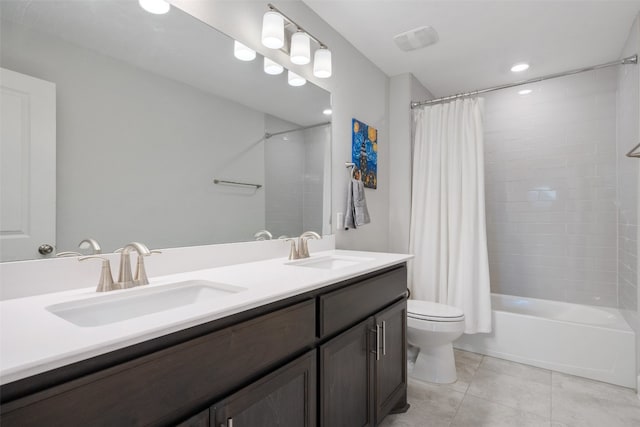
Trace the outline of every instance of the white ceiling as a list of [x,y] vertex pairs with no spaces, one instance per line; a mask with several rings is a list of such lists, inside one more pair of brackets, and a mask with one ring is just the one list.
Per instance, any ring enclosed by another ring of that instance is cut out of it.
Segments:
[[[443,96],[606,62],[618,59],[634,18],[640,10],[640,0],[618,1],[520,1],[516,0],[496,1],[467,1],[395,0],[379,1],[357,0],[302,0],[312,9],[389,76],[410,72],[436,96]],[[411,52],[403,52],[392,42],[395,35],[424,25],[435,27],[441,39],[437,44]],[[531,63],[529,71],[517,74],[510,72],[511,65],[522,61]]]

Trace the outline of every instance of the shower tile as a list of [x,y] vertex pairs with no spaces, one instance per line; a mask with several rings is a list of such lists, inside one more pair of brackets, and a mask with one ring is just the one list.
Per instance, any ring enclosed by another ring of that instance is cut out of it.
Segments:
[[[485,368],[481,366],[476,373],[466,394],[477,397],[521,411],[532,413],[548,419],[551,411],[551,391],[550,382],[545,383],[523,379],[523,375],[537,375],[537,371],[533,373],[525,368],[518,372],[516,368],[511,368],[510,373],[515,373],[520,375],[512,375]],[[544,381],[541,374],[540,380]],[[494,365],[489,366],[495,369]]]
[[451,427],[511,427],[515,426],[524,427],[542,427],[549,426],[549,418],[525,412],[472,396],[466,395],[459,410],[452,422]]
[[611,427],[626,427],[634,425],[640,425],[640,401],[633,390],[594,381],[553,372],[552,377],[552,421],[565,424],[569,426],[600,427],[604,426]]

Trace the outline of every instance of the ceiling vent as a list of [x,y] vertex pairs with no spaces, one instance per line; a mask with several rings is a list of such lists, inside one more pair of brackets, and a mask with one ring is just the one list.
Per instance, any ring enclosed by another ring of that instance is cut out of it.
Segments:
[[394,36],[394,41],[399,48],[404,51],[410,51],[420,49],[433,44],[439,40],[439,36],[434,28],[427,26],[423,26]]

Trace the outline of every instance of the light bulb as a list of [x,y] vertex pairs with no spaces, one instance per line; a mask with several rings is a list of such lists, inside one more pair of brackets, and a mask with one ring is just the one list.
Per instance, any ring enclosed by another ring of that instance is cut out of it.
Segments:
[[331,51],[326,48],[321,48],[315,51],[314,57],[313,72],[315,77],[322,78],[329,78],[332,74],[332,70]]
[[297,74],[289,70],[288,73],[288,81],[289,85],[294,86],[302,86],[306,83],[306,79],[305,79]]
[[263,18],[262,37],[262,44],[267,47],[273,49],[281,49],[284,45],[284,19],[278,12],[270,11],[265,13]]
[[330,115],[332,114],[332,110],[327,108],[328,109],[324,109],[323,112],[324,115]]
[[163,0],[139,0],[139,5],[145,10],[150,13],[155,14],[165,14],[169,12],[171,6],[167,1]]
[[310,39],[308,35],[302,31],[298,31],[292,35],[291,42],[291,49],[290,58],[292,63],[299,65],[304,65],[310,63]]
[[282,73],[284,69],[283,66],[270,59],[266,57],[264,57],[264,72],[271,75],[278,75]]
[[237,41],[234,41],[234,56],[238,59],[242,61],[252,61],[256,56],[256,52],[245,45]]

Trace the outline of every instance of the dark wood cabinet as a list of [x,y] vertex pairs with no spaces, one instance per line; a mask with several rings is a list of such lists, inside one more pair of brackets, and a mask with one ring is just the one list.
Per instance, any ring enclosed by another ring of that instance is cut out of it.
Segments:
[[379,358],[377,358],[375,366],[375,385],[376,391],[375,418],[377,423],[381,422],[384,417],[397,407],[399,402],[406,402],[407,378],[406,350],[407,306],[406,300],[402,300],[375,316],[375,324],[379,326],[380,338]]
[[330,427],[377,426],[390,411],[406,410],[406,265],[394,266],[240,313],[18,381],[0,386],[0,418],[3,427],[51,425],[101,425],[206,427],[313,427],[319,425]]
[[373,397],[374,387],[374,358],[373,347],[375,330],[372,317],[362,322],[324,344],[320,348],[320,403],[321,425],[328,427],[361,427],[374,425]]
[[314,350],[299,358],[218,403],[211,408],[212,427],[316,427],[316,351]]
[[407,409],[406,396],[407,381],[406,360],[406,298],[394,304],[320,346],[320,407],[321,425],[325,427],[341,426],[346,427],[361,427],[378,425],[391,410]]

